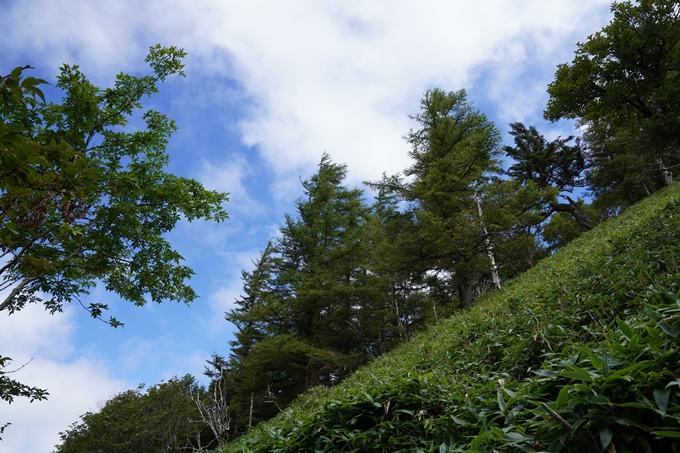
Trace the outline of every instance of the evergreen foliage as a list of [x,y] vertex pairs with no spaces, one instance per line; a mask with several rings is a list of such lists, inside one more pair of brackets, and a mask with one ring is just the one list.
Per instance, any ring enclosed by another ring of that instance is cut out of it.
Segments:
[[409,155],[414,163],[402,175],[383,176],[382,181],[369,183],[369,186],[406,204],[403,214],[411,219],[410,233],[402,236],[404,241],[395,257],[402,261],[402,268],[419,271],[423,283],[441,316],[446,316],[458,307],[467,308],[473,305],[475,299],[492,287],[500,288],[502,280],[512,277],[532,266],[539,248],[535,240],[538,225],[545,219],[540,210],[555,195],[551,191],[518,179],[511,181],[501,179],[498,158],[500,154],[500,134],[494,125],[468,101],[465,90],[451,92],[435,89],[424,93],[420,112],[412,117],[421,127],[405,136],[412,147]]
[[[583,150],[578,139],[573,147],[568,144],[574,137],[558,138],[549,143],[532,125],[528,128],[521,123],[512,123],[510,134],[514,137],[515,147],[505,146],[504,150],[514,161],[507,171],[507,175],[523,184],[533,182],[542,190],[551,191],[545,195],[550,199],[544,213],[545,219],[556,212],[568,212],[578,224],[582,231],[589,231],[596,225],[579,203],[564,193],[573,194],[575,189],[584,185],[584,175],[586,164]],[[556,200],[558,195],[566,199],[569,203],[560,203]]]
[[410,203],[416,227],[417,252],[425,270],[436,277],[431,283],[445,291],[442,301],[450,306],[455,293],[462,307],[472,306],[474,294],[483,291],[490,267],[484,254],[486,236],[481,225],[475,200],[481,180],[493,171],[500,144],[500,134],[493,124],[468,101],[465,90],[448,93],[438,89],[427,91],[421,103],[421,112],[412,117],[421,127],[405,136],[412,148],[409,154],[414,163],[402,175],[384,176],[380,182],[370,184],[375,188],[395,195],[401,200]]
[[325,153],[315,175],[303,182],[304,196],[297,200],[297,217],[287,215],[280,237],[272,240],[257,262],[253,271],[243,273],[245,295],[236,301],[237,308],[227,313],[226,319],[238,327],[230,361],[233,386],[231,390],[232,405],[241,418],[240,426],[251,425],[276,414],[299,394],[314,386],[329,386],[337,383],[369,358],[380,339],[369,328],[373,317],[381,315],[373,304],[380,299],[373,277],[366,271],[367,247],[361,238],[371,212],[363,202],[361,191],[341,186],[347,172],[345,166],[333,163]]

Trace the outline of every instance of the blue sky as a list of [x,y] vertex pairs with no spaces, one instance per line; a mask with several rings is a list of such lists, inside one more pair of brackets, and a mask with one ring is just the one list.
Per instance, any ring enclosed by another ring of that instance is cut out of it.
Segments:
[[52,317],[34,305],[12,316],[0,315],[0,351],[19,365],[34,359],[13,377],[32,385],[49,388],[50,400],[31,404],[20,400],[1,407],[0,422],[11,421],[0,445],[0,451],[49,452],[58,440],[58,432],[117,392],[187,373],[199,376],[212,351],[228,356],[232,327],[222,317],[241,290],[240,274],[265,246],[301,194],[300,178],[309,178],[324,151],[348,166],[350,187],[408,167],[407,146],[401,137],[413,126],[407,115],[418,112],[420,98],[427,88],[467,89],[469,99],[498,125],[508,145],[508,122],[521,121],[535,125],[550,138],[573,133],[571,123],[546,124],[541,115],[547,99],[546,90],[558,63],[571,61],[576,44],[609,21],[609,1],[593,0],[365,1],[265,1],[171,0],[167,1],[1,0],[0,75],[26,63],[36,67],[32,75],[54,82],[61,63],[78,64],[97,86],[109,86],[118,71],[140,75],[149,72],[142,63],[149,46],[159,43],[186,48],[186,78],[170,78],[145,105],[174,117],[180,129],[168,145],[171,172],[197,179],[212,189],[230,192],[229,220],[220,224],[203,222],[181,223],[168,237],[197,273],[191,282],[201,298],[189,307],[175,303],[151,304],[139,309],[97,289],[85,301],[109,302],[112,315],[125,323],[125,329],[114,329],[90,318],[76,303]]

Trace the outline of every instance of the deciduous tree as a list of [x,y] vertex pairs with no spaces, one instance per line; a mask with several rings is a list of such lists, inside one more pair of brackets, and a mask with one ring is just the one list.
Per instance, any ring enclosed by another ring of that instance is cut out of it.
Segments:
[[[614,2],[611,7],[614,19],[600,31],[588,37],[586,42],[578,44],[575,57],[571,63],[559,65],[554,80],[548,87],[550,98],[545,113],[545,118],[553,121],[563,118],[577,119],[586,130],[585,138],[589,142],[596,176],[592,181],[601,192],[617,191],[619,203],[627,201],[625,191],[631,187],[631,178],[636,180],[632,188],[645,186],[644,190],[648,192],[673,182],[673,171],[680,163],[680,137],[677,132],[680,128],[680,8],[676,0],[639,0]],[[609,170],[609,166],[617,166],[613,172]],[[624,183],[624,191],[618,189]]]
[[[15,313],[29,303],[42,303],[50,313],[61,311],[64,304],[80,298],[97,284],[136,305],[167,300],[190,302],[197,297],[186,281],[193,275],[191,269],[181,263],[182,258],[164,237],[181,220],[211,219],[220,221],[228,217],[221,204],[228,200],[225,194],[207,190],[197,181],[165,172],[168,161],[165,145],[177,126],[164,114],[151,110],[142,113],[145,128],[134,130],[127,125],[130,117],[142,107],[142,98],[158,92],[157,85],[171,75],[184,75],[182,60],[186,53],[181,49],[157,45],[151,48],[147,60],[154,74],[138,77],[121,73],[112,88],[101,89],[91,84],[77,66],[63,65],[56,85],[64,94],[60,103],[46,103],[39,87],[45,80],[24,76],[29,67],[17,68],[0,79],[0,288],[4,295],[0,302],[0,312]],[[0,399],[10,402],[17,396],[44,400],[46,392],[11,379],[3,369],[8,359],[0,355]],[[84,305],[94,317],[100,318],[108,306],[96,300]],[[114,326],[122,324],[112,316],[107,322]]]
[[[114,88],[100,89],[91,84],[76,66],[63,65],[56,87],[65,92],[61,103],[36,103],[31,95],[36,89],[30,85],[17,96],[17,87],[9,87],[14,97],[0,106],[3,151],[0,166],[3,178],[0,187],[0,250],[5,261],[0,269],[0,288],[8,294],[0,303],[0,311],[15,312],[31,302],[42,302],[50,312],[60,311],[64,303],[78,298],[99,282],[108,290],[138,305],[166,300],[192,301],[197,296],[186,283],[193,271],[180,264],[181,257],[163,236],[182,218],[193,220],[202,218],[220,220],[227,218],[221,204],[227,199],[224,194],[206,190],[197,181],[172,175],[164,170],[169,160],[165,149],[169,138],[176,128],[175,123],[162,113],[149,110],[142,115],[147,128],[135,131],[126,128],[130,116],[141,107],[141,98],[157,93],[157,83],[174,74],[183,75],[182,49],[152,46],[147,60],[155,74],[139,77],[119,73]],[[88,307],[93,316],[100,316],[107,306],[93,301]],[[10,77],[14,81],[20,73],[15,70]]]
[[202,392],[191,375],[187,375],[182,378],[173,378],[150,387],[144,392],[142,387],[121,393],[106,401],[98,412],[87,412],[80,417],[82,421],[74,423],[65,431],[60,433],[61,443],[57,445],[56,453],[85,453],[99,451],[113,453],[176,453],[193,450],[202,436],[208,439],[207,428],[200,420],[200,412],[191,396]]

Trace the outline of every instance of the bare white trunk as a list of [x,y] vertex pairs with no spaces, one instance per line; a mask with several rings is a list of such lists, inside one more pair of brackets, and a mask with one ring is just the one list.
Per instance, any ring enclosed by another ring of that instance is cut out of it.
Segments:
[[[405,341],[409,342],[409,333],[406,325],[400,311],[399,302],[397,295],[397,291],[396,286],[395,279],[390,279],[390,295],[392,307],[396,317],[399,330],[399,334]],[[406,300],[407,296],[405,295],[404,299]]]
[[474,198],[477,206],[479,218],[482,223],[485,239],[486,253],[490,261],[492,278],[495,289],[501,289],[501,286],[498,271],[498,267],[496,263],[494,254],[493,249],[489,235],[488,230],[484,223],[482,219],[483,213],[481,205],[478,197],[475,191]]
[[646,184],[641,180],[640,182],[644,189],[647,196],[650,196],[651,194],[651,193]]
[[665,184],[669,186],[673,184],[673,177],[672,173],[665,165],[661,157],[657,157],[657,163],[663,175]]

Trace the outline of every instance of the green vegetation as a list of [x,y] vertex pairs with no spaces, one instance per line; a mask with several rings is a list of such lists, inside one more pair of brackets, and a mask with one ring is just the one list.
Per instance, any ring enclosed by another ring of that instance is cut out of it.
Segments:
[[[227,195],[204,189],[199,182],[167,173],[164,169],[168,165],[167,142],[176,129],[175,122],[160,112],[148,110],[141,114],[146,126],[141,130],[126,130],[129,120],[142,107],[141,100],[158,92],[157,84],[174,75],[183,76],[183,49],[152,46],[146,60],[155,74],[138,77],[119,73],[113,88],[101,89],[91,84],[77,66],[63,65],[55,86],[64,93],[61,103],[36,101],[42,94],[36,86],[45,81],[29,78],[22,79],[23,68],[16,68],[0,85],[0,202],[0,257],[5,261],[0,269],[0,290],[7,291],[0,303],[0,312],[15,313],[29,303],[41,303],[52,313],[61,311],[63,304],[75,300],[99,283],[122,298],[140,306],[149,300],[160,303],[164,300],[193,301],[197,296],[186,283],[193,273],[188,267],[179,264],[182,259],[163,236],[173,229],[180,218],[224,220],[227,216],[221,204],[227,200]],[[108,306],[96,303],[87,307],[93,317],[100,317]],[[107,322],[114,326],[122,325],[112,317]]]
[[364,326],[372,324],[372,317],[382,316],[381,299],[373,276],[366,273],[369,244],[364,243],[362,232],[371,210],[362,202],[362,191],[341,186],[347,171],[344,165],[334,164],[324,153],[317,174],[302,183],[305,195],[297,200],[297,217],[287,216],[280,237],[271,241],[251,272],[243,272],[244,295],[235,301],[237,307],[226,314],[226,318],[238,327],[229,366],[227,395],[242,429],[275,415],[298,395],[311,387],[336,384],[368,359],[370,350],[380,338],[367,338],[373,333]]
[[[166,150],[168,139],[176,129],[174,121],[158,111],[148,110],[141,114],[146,126],[141,130],[130,131],[125,128],[133,114],[142,108],[141,98],[158,93],[157,84],[173,74],[183,76],[183,49],[152,46],[146,60],[155,74],[138,77],[119,73],[113,88],[101,89],[91,84],[77,66],[63,65],[56,85],[63,93],[62,103],[46,102],[38,86],[46,81],[22,76],[27,67],[14,69],[9,75],[0,77],[0,289],[0,313],[14,314],[30,303],[40,303],[51,313],[60,312],[64,304],[77,300],[98,284],[140,307],[149,300],[159,303],[166,300],[190,302],[198,296],[187,283],[194,271],[180,263],[182,259],[165,238],[181,218],[222,220],[228,217],[222,206],[227,195],[207,190],[197,181],[176,176],[165,171],[169,159]],[[33,401],[47,398],[46,390],[28,386],[8,377],[10,358],[0,355],[0,400],[11,402],[16,397],[25,397]],[[108,305],[96,302],[84,306],[93,317],[101,319]],[[105,321],[115,327],[123,324],[112,317]]]
[[87,451],[105,451],[110,453],[136,452],[141,453],[178,452],[193,448],[197,449],[209,443],[209,437],[205,431],[205,427],[200,421],[200,414],[193,398],[203,392],[189,374],[180,379],[176,378],[154,385],[143,392],[143,385],[119,394],[106,401],[97,412],[88,412],[81,416],[81,421],[72,424],[66,432],[60,433],[61,443],[56,449],[56,453],[75,453]]
[[589,175],[589,185],[598,199],[597,203],[601,208],[616,210],[629,205],[673,181],[673,172],[680,164],[680,141],[677,132],[680,127],[680,9],[676,0],[637,0],[612,3],[613,19],[608,25],[578,45],[572,63],[558,65],[554,81],[547,87],[550,97],[544,116],[551,121],[566,118],[576,119],[585,128],[584,139],[588,146],[592,170]]
[[297,200],[295,216],[287,215],[279,236],[270,241],[251,272],[243,272],[243,293],[225,319],[238,327],[226,367],[224,390],[234,415],[231,436],[238,436],[253,426],[278,414],[302,393],[314,387],[336,385],[360,367],[409,339],[414,333],[461,308],[471,307],[477,297],[525,268],[533,255],[535,227],[551,214],[538,212],[557,191],[499,179],[496,157],[500,152],[500,136],[494,125],[467,100],[465,91],[449,92],[437,89],[426,92],[415,118],[420,128],[407,135],[413,164],[401,174],[386,176],[369,185],[378,191],[376,202],[369,206],[360,190],[342,186],[348,170],[324,154],[315,175],[301,183],[305,194]]
[[[507,285],[503,291],[490,294],[469,310],[461,311],[365,367],[334,388],[319,387],[301,397],[274,420],[262,424],[224,450],[228,452],[315,451],[545,451],[615,451],[646,451],[663,451],[680,433],[677,378],[678,305],[673,294],[680,290],[680,188],[676,184],[602,224]],[[552,415],[542,404],[560,416]]]

